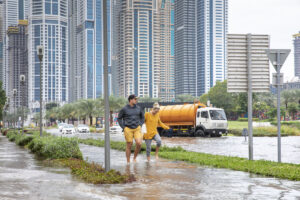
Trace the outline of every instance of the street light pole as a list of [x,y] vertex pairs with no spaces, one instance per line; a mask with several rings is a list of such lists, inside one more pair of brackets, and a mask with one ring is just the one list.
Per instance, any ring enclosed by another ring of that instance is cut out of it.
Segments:
[[109,126],[109,102],[108,83],[108,56],[107,29],[107,0],[103,0],[103,26],[104,34],[103,32],[104,60],[104,94],[105,114],[105,170],[107,173],[110,169],[110,145]]
[[17,89],[13,89],[14,104],[14,133],[16,130],[16,120],[17,122],[16,117],[16,101]]
[[39,58],[40,64],[40,136],[42,136],[42,125],[43,127],[42,122],[42,103],[43,99],[42,94],[43,90],[42,85],[42,62],[43,58],[44,50],[43,46],[37,46],[37,54]]
[[22,117],[21,115],[22,119],[22,136],[24,133],[24,105],[25,107],[24,103],[25,99],[25,95],[23,94],[25,94],[24,90],[25,80],[25,75],[20,75],[20,81],[22,89],[21,90],[22,94],[22,98],[21,102],[23,103],[21,103],[22,109]]

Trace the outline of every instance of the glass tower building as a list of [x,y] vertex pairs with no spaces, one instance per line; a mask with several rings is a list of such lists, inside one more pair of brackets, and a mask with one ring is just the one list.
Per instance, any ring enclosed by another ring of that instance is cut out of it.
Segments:
[[226,36],[228,28],[227,16],[228,8],[228,0],[183,0],[176,2],[175,7],[175,79],[176,96],[182,94],[190,94],[194,96],[200,96],[209,91],[209,89],[215,85],[217,81],[222,81],[226,79]]
[[29,107],[38,110],[39,106],[38,102],[40,99],[40,63],[37,54],[37,46],[41,44],[44,48],[44,55],[42,63],[42,70],[43,78],[42,76],[43,92],[42,90],[43,101],[48,102],[54,102],[62,104],[68,101],[68,0],[35,0],[31,2],[31,8],[29,18],[29,29],[28,27],[29,37],[28,45],[29,51],[29,56],[28,60],[29,64]]
[[160,70],[160,27],[159,6],[157,0],[123,0],[122,2],[119,20],[120,20],[119,63],[118,78],[120,95],[125,97],[131,94],[135,94],[143,97],[147,96],[154,97],[158,97],[159,92]]
[[295,76],[300,78],[300,32],[297,34],[293,35],[294,39],[294,60],[295,72]]
[[[70,0],[70,40],[73,40],[70,44],[70,71],[71,75],[70,79],[71,91],[70,90],[71,101],[74,101],[78,99],[94,98],[102,97],[104,93],[104,79],[103,75],[104,71],[104,60],[103,55],[104,51],[103,40],[103,0]],[[112,20],[113,7],[116,3],[116,1],[107,0],[107,24],[108,46],[108,56],[109,78],[109,92],[112,93],[112,80],[111,76],[112,68],[112,40],[113,34],[111,30],[113,25]]]

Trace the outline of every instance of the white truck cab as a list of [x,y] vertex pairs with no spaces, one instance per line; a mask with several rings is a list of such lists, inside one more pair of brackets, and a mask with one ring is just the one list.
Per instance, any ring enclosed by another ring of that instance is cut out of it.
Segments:
[[226,115],[223,109],[219,108],[206,107],[204,108],[198,108],[197,110],[196,119],[195,136],[207,136],[209,135],[213,137],[220,137],[223,133],[227,134],[228,130],[228,124],[227,120]]

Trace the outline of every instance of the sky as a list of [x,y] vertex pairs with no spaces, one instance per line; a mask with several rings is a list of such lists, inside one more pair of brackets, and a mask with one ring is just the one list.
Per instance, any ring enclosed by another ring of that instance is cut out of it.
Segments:
[[[291,51],[281,70],[284,75],[284,82],[289,81],[294,77],[294,56],[293,35],[300,31],[300,0],[229,0],[228,21],[228,33],[241,34],[251,33],[254,34],[266,34],[270,35],[270,48],[277,49],[291,49]],[[276,73],[272,66],[270,63],[271,73]]]

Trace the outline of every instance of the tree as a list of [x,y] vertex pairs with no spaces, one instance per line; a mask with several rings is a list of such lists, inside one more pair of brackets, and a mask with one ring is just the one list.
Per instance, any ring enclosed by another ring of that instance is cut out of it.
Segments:
[[54,102],[49,102],[51,103],[47,103],[45,107],[46,107],[46,110],[50,110],[56,107],[59,107],[59,104]]
[[88,116],[90,120],[90,125],[92,125],[92,120],[93,118],[96,114],[96,101],[92,99],[83,99],[78,101],[78,104],[75,105],[78,106],[79,112],[82,113],[82,116]]
[[290,90],[285,90],[281,93],[281,97],[283,102],[285,106],[286,111],[288,108],[288,103],[292,102],[294,97],[294,91]]
[[126,105],[126,99],[125,99],[121,97],[117,97],[112,95],[112,96],[109,97],[110,113],[110,125],[114,124],[113,123],[113,114],[114,112],[118,112],[120,109]]
[[208,96],[211,103],[212,104],[217,107],[219,108],[223,108],[227,114],[233,111],[235,107],[235,103],[234,101],[233,94],[227,92],[227,81],[223,81],[225,82],[217,82],[215,86],[209,90],[211,91],[208,92]]
[[293,121],[295,118],[295,113],[296,115],[299,110],[298,109],[298,105],[297,104],[293,102],[294,103],[289,104],[288,108],[288,112],[290,116],[292,116]]
[[208,94],[204,94],[200,96],[200,102],[206,105],[207,105],[207,102],[209,98],[209,95]]
[[183,95],[178,95],[176,98],[176,102],[194,102],[195,99],[197,99],[193,96],[189,94],[181,94]]
[[0,120],[2,120],[3,116],[2,117],[3,112],[3,109],[6,102],[6,96],[5,92],[2,88],[2,83],[0,80]]

